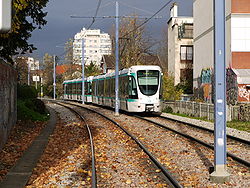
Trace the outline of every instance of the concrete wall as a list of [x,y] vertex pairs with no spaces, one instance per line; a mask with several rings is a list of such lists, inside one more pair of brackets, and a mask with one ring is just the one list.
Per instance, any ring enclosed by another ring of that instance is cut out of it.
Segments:
[[184,39],[186,38],[179,39],[178,36],[178,26],[182,25],[184,23],[193,23],[193,18],[189,17],[173,17],[168,23],[168,73],[173,76],[174,76],[174,83],[176,86],[179,82],[180,84],[180,69],[183,68],[180,62],[180,49],[181,45],[193,45],[193,39]]
[[[209,69],[213,70],[214,64],[214,36],[213,12],[213,1],[195,0],[193,5],[194,25],[194,88],[198,88],[202,87],[198,83],[203,69]],[[231,54],[231,0],[226,0],[226,14],[225,12],[226,20],[226,65],[228,68],[231,63],[232,65]]]
[[6,141],[11,129],[15,124],[17,119],[17,96],[17,73],[15,69],[11,66],[7,64],[2,60],[0,58],[0,151]]

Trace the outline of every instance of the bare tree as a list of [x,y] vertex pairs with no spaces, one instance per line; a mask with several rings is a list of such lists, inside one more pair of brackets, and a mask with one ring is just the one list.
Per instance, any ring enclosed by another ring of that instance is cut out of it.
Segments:
[[[147,53],[149,55],[152,44],[150,36],[146,35],[145,28],[144,26],[140,27],[138,27],[142,22],[140,21],[136,15],[131,15],[135,18],[124,18],[121,22],[119,31],[120,35],[119,42],[119,52],[121,65],[120,68],[126,68],[135,65],[143,64],[143,62],[141,58],[142,54]],[[112,46],[115,47],[114,40],[115,42],[115,35],[114,28],[112,28],[111,34],[112,42]],[[112,55],[114,56],[115,52],[115,48],[113,48],[113,52]]]
[[20,56],[15,59],[16,67],[18,74],[18,83],[22,85],[25,84],[29,83],[28,82],[28,66],[27,61],[28,59],[29,58]]
[[164,72],[167,72],[168,70],[168,32],[166,28],[165,30],[164,28],[163,33],[162,39],[157,50],[158,55],[162,63],[162,67]]

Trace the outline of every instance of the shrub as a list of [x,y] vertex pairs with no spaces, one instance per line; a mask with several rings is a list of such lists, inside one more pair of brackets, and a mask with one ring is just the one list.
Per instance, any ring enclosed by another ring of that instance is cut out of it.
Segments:
[[166,106],[164,110],[163,111],[163,112],[168,113],[173,113],[173,109],[169,106]]
[[17,95],[19,99],[32,99],[37,98],[38,93],[36,89],[34,88],[36,87],[25,85],[18,85],[17,90]]
[[[45,121],[49,118],[48,117],[45,110],[45,112],[44,114],[38,113],[40,112],[33,110],[36,108],[37,108],[34,103],[30,99],[22,100],[18,99],[17,102],[17,115],[19,120],[24,120],[41,121]],[[32,109],[31,107],[32,105]]]

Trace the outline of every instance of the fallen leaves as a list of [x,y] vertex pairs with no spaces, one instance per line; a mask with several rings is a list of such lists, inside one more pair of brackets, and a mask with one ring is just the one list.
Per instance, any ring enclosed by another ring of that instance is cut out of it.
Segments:
[[131,178],[130,180],[129,178],[127,181],[126,179],[126,184],[131,184],[132,182]]
[[0,181],[2,180],[10,169],[22,155],[23,153],[30,145],[36,137],[38,135],[39,135],[42,130],[45,126],[47,122],[30,122],[18,121],[17,123],[12,130],[6,143],[0,154]]

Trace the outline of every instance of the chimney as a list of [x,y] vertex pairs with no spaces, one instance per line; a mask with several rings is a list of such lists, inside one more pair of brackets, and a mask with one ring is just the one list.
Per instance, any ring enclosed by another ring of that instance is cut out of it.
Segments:
[[170,9],[170,16],[171,18],[176,17],[178,17],[178,6],[176,2],[174,3],[173,3]]

